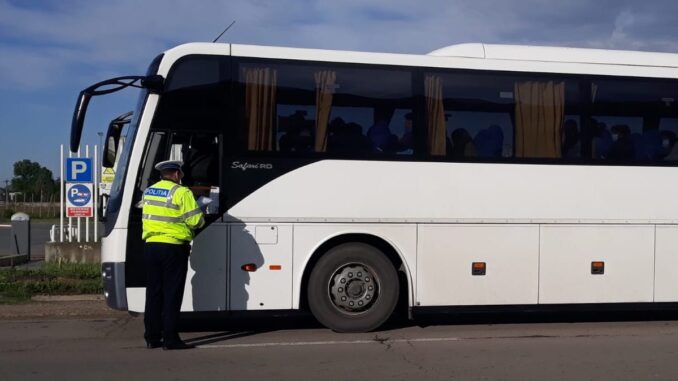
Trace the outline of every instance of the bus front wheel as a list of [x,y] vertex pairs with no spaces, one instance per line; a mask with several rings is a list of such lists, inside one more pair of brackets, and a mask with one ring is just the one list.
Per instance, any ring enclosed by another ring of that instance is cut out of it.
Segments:
[[398,301],[399,287],[397,273],[391,261],[380,251],[372,246],[361,243],[346,243],[333,248],[320,258],[310,274],[307,293],[310,310],[320,323],[337,332],[369,332],[381,326],[392,314]]

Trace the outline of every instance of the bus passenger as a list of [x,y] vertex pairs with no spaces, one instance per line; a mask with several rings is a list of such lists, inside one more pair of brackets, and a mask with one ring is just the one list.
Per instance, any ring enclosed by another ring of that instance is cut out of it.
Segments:
[[[668,144],[670,148],[667,155],[664,158],[664,160],[669,161],[678,161],[678,143],[677,141],[678,139],[674,139],[672,144],[670,141],[670,136],[672,135],[667,135],[669,136],[669,140]],[[671,131],[667,131],[665,132],[669,132]]]
[[630,129],[628,125],[616,125],[611,128],[611,134],[613,143],[610,149],[608,157],[610,160],[621,161],[625,161],[632,160],[635,156],[634,145],[630,133]]
[[594,159],[607,159],[608,155],[613,143],[611,134],[607,129],[607,125],[602,122],[597,122],[594,118],[593,123],[594,128],[593,149]]
[[290,125],[288,128],[286,133],[280,138],[279,142],[280,152],[309,152],[313,151],[313,136],[310,127],[305,125]]
[[580,141],[579,136],[579,131],[576,120],[569,119],[565,121],[563,127],[562,150],[562,158],[576,158],[580,157],[581,149]]
[[285,117],[280,117],[280,129],[285,132],[279,139],[278,143],[280,152],[299,152],[304,153],[314,151],[314,136],[313,134],[314,124],[313,120],[306,119],[307,112],[303,110],[296,110],[292,115]]
[[642,135],[639,135],[637,142],[637,146],[634,147],[636,151],[635,155],[637,160],[643,160],[643,161],[659,159],[662,155],[662,139],[661,135],[657,129],[650,129],[644,131]]
[[186,163],[184,167],[186,171],[183,183],[189,186],[200,185],[213,185],[218,178],[219,154],[218,147],[218,143],[215,136],[198,134],[193,137],[189,148],[186,153],[185,158]]
[[413,139],[412,128],[413,124],[412,119],[412,114],[413,113],[409,112],[404,115],[404,130],[403,134],[400,138],[398,144],[399,146],[398,151],[401,153],[407,153],[411,154],[413,147]]
[[379,120],[368,129],[367,136],[371,141],[375,151],[385,153],[392,153],[396,152],[398,144],[398,137],[392,133],[387,123],[383,120]]
[[490,127],[479,132],[475,137],[473,141],[476,151],[477,156],[480,158],[501,158],[504,138],[502,129],[497,125],[491,125]]
[[663,130],[660,134],[662,140],[661,147],[661,152],[660,154],[662,159],[666,159],[672,151],[675,145],[676,141],[676,135],[673,131]]
[[457,128],[450,135],[452,146],[450,154],[453,158],[460,158],[475,157],[476,151],[473,142],[470,135],[466,129],[462,128]]

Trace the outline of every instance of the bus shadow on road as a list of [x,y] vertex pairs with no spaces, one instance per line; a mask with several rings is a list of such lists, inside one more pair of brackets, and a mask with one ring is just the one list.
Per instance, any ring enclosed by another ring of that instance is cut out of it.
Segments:
[[[606,322],[655,321],[678,320],[678,309],[666,310],[631,309],[609,309],[592,307],[586,311],[579,307],[573,306],[554,310],[527,309],[513,311],[498,307],[496,311],[486,309],[479,311],[465,309],[433,310],[418,310],[413,314],[414,319],[410,320],[401,315],[393,317],[376,332],[382,332],[412,327],[471,325],[531,324]],[[195,337],[186,341],[198,345],[206,345],[276,331],[325,329],[311,314],[301,311],[292,311],[279,314],[262,314],[235,316],[225,314],[220,316],[200,314],[190,314],[182,316],[180,332],[211,332],[204,336]]]
[[575,306],[556,310],[496,311],[456,311],[452,310],[443,312],[437,311],[426,311],[415,314],[416,324],[420,326],[459,325],[511,324],[565,323],[613,322],[651,321],[678,320],[678,310],[617,309],[611,310],[593,307],[587,311]]
[[280,313],[228,314],[190,313],[181,315],[180,332],[220,332],[203,338],[210,341],[218,336],[222,337],[216,341],[221,341],[268,332],[284,330],[299,330],[324,328],[313,317],[310,313],[306,313],[302,311],[291,311]]
[[255,331],[231,332],[227,331],[208,335],[196,337],[189,339],[184,340],[186,343],[194,345],[207,345],[226,341],[240,338],[255,335],[263,332]]

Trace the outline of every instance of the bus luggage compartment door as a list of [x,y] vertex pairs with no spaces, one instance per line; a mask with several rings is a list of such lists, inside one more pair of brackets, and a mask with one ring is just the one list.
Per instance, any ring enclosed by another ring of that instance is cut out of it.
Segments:
[[[419,238],[417,276],[417,301],[420,306],[534,304],[538,301],[539,226],[529,225],[419,225]],[[482,271],[477,271],[476,265],[480,265]]]
[[229,283],[230,287],[229,310],[259,310],[292,309],[292,247],[293,229],[292,225],[265,224],[235,224],[230,227],[231,240],[230,249],[230,272]]
[[[654,263],[654,225],[610,225],[542,225],[540,237],[540,283],[539,302],[546,304],[597,303],[653,302]],[[592,272],[593,262],[603,263],[605,272]]]
[[228,224],[218,223],[213,223],[198,234],[193,242],[182,305],[182,311],[225,311],[227,304],[226,289],[228,228]]

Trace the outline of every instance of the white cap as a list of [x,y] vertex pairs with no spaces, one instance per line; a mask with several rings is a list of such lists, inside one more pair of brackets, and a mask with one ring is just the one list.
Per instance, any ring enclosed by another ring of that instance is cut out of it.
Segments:
[[162,172],[162,171],[171,170],[176,170],[181,171],[181,167],[183,166],[183,162],[179,160],[166,160],[168,161],[164,161],[157,163],[154,167],[155,169]]

